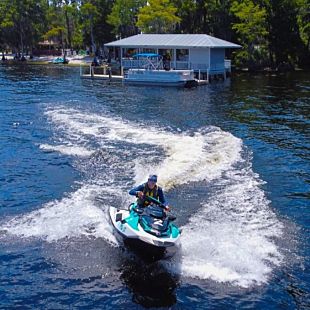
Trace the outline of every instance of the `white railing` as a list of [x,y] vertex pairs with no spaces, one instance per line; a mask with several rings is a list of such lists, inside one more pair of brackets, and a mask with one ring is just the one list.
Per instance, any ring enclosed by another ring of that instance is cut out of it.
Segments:
[[209,68],[210,67],[206,64],[192,63],[190,65],[190,69],[195,70],[193,71],[207,72],[207,71]]
[[[161,61],[154,60],[150,62],[150,60],[144,59],[122,59],[122,65],[124,69],[146,69],[151,66],[151,62],[155,68],[160,67],[161,65]],[[152,69],[154,69],[153,67]]]
[[[190,65],[189,62],[185,61],[176,61],[176,68],[174,69],[181,69],[179,70],[185,69],[189,69]],[[173,65],[173,62],[171,62],[171,65]]]
[[225,59],[224,62],[225,69],[230,72],[231,72],[231,60]]
[[[127,69],[132,68],[144,68],[147,66],[149,66],[150,62],[149,60],[137,59],[122,59],[122,64],[123,68]],[[189,69],[190,65],[189,62],[183,61],[178,61],[177,60],[175,69]],[[161,60],[157,61],[156,60],[151,62],[156,66],[154,67],[159,67],[161,69],[163,69],[163,65]],[[170,68],[174,68],[174,63],[172,60],[170,63]]]
[[[209,65],[205,63],[192,63],[185,61],[176,61],[175,64],[172,60],[169,67],[171,68],[182,70],[191,69],[195,71],[208,72],[218,72],[220,73],[226,71],[231,71],[231,60],[225,59],[224,62]],[[122,58],[122,65],[124,69],[137,68],[149,68],[150,63],[149,60],[137,59],[130,59]],[[152,61],[155,67],[159,69],[163,69],[163,65],[162,65],[161,61]]]

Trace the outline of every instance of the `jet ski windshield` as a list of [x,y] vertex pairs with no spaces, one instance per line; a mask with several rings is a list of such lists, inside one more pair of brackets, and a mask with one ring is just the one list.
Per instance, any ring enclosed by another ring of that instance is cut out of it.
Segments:
[[145,231],[155,235],[158,236],[170,235],[169,226],[169,219],[170,218],[166,217],[165,213],[161,207],[156,205],[150,205],[144,209],[144,211],[139,221],[141,225]]
[[156,205],[150,205],[144,209],[143,215],[150,216],[157,219],[163,219],[165,217],[165,213],[162,208]]

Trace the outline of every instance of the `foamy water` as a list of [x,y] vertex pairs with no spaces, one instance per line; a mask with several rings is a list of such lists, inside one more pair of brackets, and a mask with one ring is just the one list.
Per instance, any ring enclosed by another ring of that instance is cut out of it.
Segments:
[[[196,181],[213,182],[216,189],[207,201],[201,201],[201,206],[188,221],[183,228],[182,239],[181,260],[177,262],[178,270],[183,276],[197,278],[204,280],[210,279],[221,282],[226,282],[245,287],[266,282],[270,276],[274,267],[280,264],[282,259],[274,239],[281,236],[282,226],[270,208],[269,203],[260,187],[261,181],[258,175],[254,174],[250,163],[243,158],[243,145],[241,140],[228,133],[214,127],[205,128],[194,133],[174,132],[141,124],[135,124],[119,118],[97,115],[63,107],[53,107],[45,113],[55,128],[55,146],[49,143],[40,145],[41,149],[80,157],[87,167],[88,157],[95,152],[94,144],[99,148],[109,148],[113,154],[113,143],[126,143],[130,146],[147,146],[150,150],[157,149],[164,154],[159,162],[150,160],[151,155],[132,158],[124,154],[122,161],[128,161],[133,170],[128,172],[137,184],[145,180],[148,173],[158,173],[161,184],[167,191],[175,186]],[[104,238],[113,245],[117,244],[107,217],[107,211],[111,203],[110,197],[116,194],[120,189],[113,183],[113,175],[119,172],[112,167],[110,182],[102,182],[103,176],[98,175],[92,180],[85,180],[80,189],[59,200],[53,201],[33,212],[10,220],[3,228],[10,234],[25,237],[36,237],[55,242],[65,238],[84,236],[91,236]],[[125,192],[122,203],[127,203],[131,200]],[[98,195],[103,203],[98,203]]]
[[6,230],[11,234],[26,238],[33,237],[43,238],[47,241],[51,242],[60,240],[64,238],[87,236],[103,237],[112,244],[116,245],[118,244],[113,234],[107,214],[108,207],[103,205],[98,206],[98,202],[93,199],[103,190],[99,186],[89,185],[84,185],[78,190],[70,194],[66,197],[60,200],[53,201],[45,205],[41,208],[28,214],[13,219],[7,224],[1,227]]
[[181,271],[184,275],[196,278],[205,279],[209,278],[221,282],[229,282],[245,287],[255,284],[267,283],[273,267],[279,266],[283,258],[275,244],[275,238],[281,237],[283,227],[269,207],[269,202],[262,191],[258,186],[260,182],[250,169],[245,169],[241,171],[233,170],[227,172],[227,179],[216,182],[216,186],[222,185],[220,191],[216,191],[208,200],[203,202],[200,210],[195,217],[190,218],[188,225],[183,226]]
[[88,150],[88,149],[81,146],[63,145],[57,145],[41,144],[40,147],[40,149],[47,151],[54,151],[59,152],[65,155],[74,156],[84,157],[88,157],[94,153],[94,151]]
[[[211,128],[207,131],[201,132],[197,132],[193,135],[189,135],[185,133],[174,133],[168,132],[159,128],[150,127],[146,127],[141,124],[132,124],[121,119],[105,117],[92,114],[85,114],[73,109],[60,108],[47,111],[47,114],[53,123],[66,132],[68,139],[76,143],[84,145],[85,141],[85,137],[90,136],[96,140],[100,146],[103,146],[111,141],[120,141],[135,144],[145,144],[163,148],[166,156],[163,162],[153,166],[149,166],[143,162],[144,158],[139,159],[136,163],[135,182],[140,183],[144,181],[146,176],[150,173],[157,173],[160,177],[160,182],[167,190],[173,186],[193,181],[210,180],[220,176],[221,172],[228,168],[233,163],[240,159],[240,153],[242,148],[242,144],[241,140],[226,132],[221,131],[219,128]],[[67,155],[68,154],[67,147],[55,147],[55,150]],[[86,156],[89,155],[89,151],[85,149],[82,155]],[[82,150],[82,145],[76,145],[75,148]]]

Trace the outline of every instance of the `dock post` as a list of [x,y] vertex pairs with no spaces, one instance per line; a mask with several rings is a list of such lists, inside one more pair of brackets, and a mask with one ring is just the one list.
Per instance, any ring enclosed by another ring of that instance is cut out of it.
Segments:
[[109,79],[110,83],[112,80],[112,72],[111,67],[108,67],[108,71]]
[[94,77],[94,72],[93,67],[94,66],[90,65],[90,73],[91,77]]
[[199,68],[198,75],[198,79],[200,82],[201,78],[201,73]]

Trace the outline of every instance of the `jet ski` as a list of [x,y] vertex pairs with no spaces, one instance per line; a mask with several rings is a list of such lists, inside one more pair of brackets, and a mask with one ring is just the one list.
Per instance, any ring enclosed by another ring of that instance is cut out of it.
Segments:
[[69,60],[63,57],[56,57],[58,58],[54,58],[52,61],[53,64],[68,64],[69,62]]
[[168,254],[168,256],[172,255],[177,248],[180,235],[180,231],[178,227],[172,223],[176,218],[173,216],[166,215],[164,210],[165,206],[161,204],[161,202],[151,197],[146,197],[150,204],[149,206],[141,208],[137,203],[132,203],[127,209],[119,209],[114,207],[110,207],[109,212],[111,220],[117,234],[123,238],[124,243],[135,250],[140,250],[145,255],[155,256],[160,258]]

